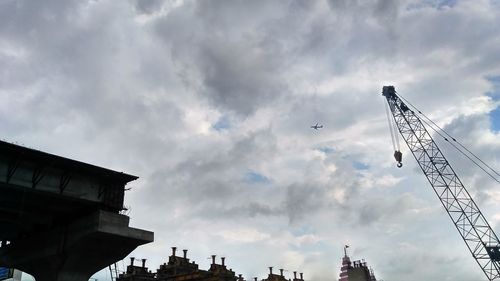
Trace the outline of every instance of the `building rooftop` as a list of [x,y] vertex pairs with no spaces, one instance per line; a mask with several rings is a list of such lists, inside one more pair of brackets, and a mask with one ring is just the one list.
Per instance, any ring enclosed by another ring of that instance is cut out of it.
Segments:
[[[187,257],[187,250],[183,250],[183,256],[176,255],[177,247],[172,247],[172,253],[168,258],[168,262],[164,263],[153,273],[146,268],[145,263],[145,259],[143,259],[142,266],[135,266],[133,257],[131,262],[124,273],[118,276],[117,281],[246,281],[241,274],[237,274],[230,268],[228,268],[225,262],[225,257],[220,257],[221,263],[216,263],[216,255],[211,256],[212,261],[209,269],[205,270],[199,269],[198,265]],[[280,274],[274,274],[270,266],[268,275],[266,279],[261,279],[261,281],[292,281],[284,276],[284,270],[280,269]],[[298,278],[295,270],[293,281],[304,281],[302,272]],[[254,281],[258,281],[258,277],[249,279]]]

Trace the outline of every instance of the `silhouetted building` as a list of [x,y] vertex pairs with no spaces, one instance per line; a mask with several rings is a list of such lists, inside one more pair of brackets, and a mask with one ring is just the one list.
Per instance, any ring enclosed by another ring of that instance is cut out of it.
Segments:
[[[162,263],[155,273],[150,272],[145,265],[145,258],[141,266],[135,266],[133,257],[131,263],[127,268],[126,272],[118,276],[116,281],[245,281],[241,274],[237,275],[232,269],[228,269],[225,263],[225,257],[221,257],[220,264],[216,263],[216,255],[211,256],[212,261],[209,270],[201,270],[198,265],[187,257],[187,250],[183,250],[183,256],[176,256],[177,247],[172,247],[172,253],[169,257],[167,263]],[[268,278],[261,281],[292,281],[292,279],[286,279],[283,274],[284,269],[280,269],[280,274],[273,274],[271,266]],[[294,277],[293,281],[303,281],[303,274],[300,272],[300,278],[297,278],[297,272],[294,272]],[[256,276],[253,281],[258,281]]]
[[[273,274],[273,267],[269,267],[269,274],[267,278],[268,279],[264,279],[261,281],[289,281],[292,279],[287,279],[285,278],[283,273],[284,269],[278,269],[280,270],[280,274]],[[300,278],[297,278],[297,273],[298,272],[294,271],[294,277],[293,281],[303,281],[303,273],[300,273]]]
[[363,260],[357,260],[351,263],[349,256],[346,253],[342,260],[341,271],[339,281],[376,281],[374,274],[372,269],[368,267],[366,262]]
[[146,260],[147,259],[142,259],[142,265],[137,267],[134,263],[135,258],[131,257],[131,264],[127,266],[126,272],[120,275],[116,280],[125,281],[151,281],[156,280],[155,275],[155,274],[150,271],[147,270],[149,269],[145,266]]
[[162,281],[178,281],[199,280],[222,281],[236,281],[237,278],[234,272],[226,267],[224,257],[221,258],[221,264],[217,264],[215,260],[216,256],[212,254],[212,261],[209,270],[200,270],[198,266],[194,261],[192,263],[187,257],[187,250],[183,250],[183,257],[176,256],[176,247],[172,247],[172,254],[169,258],[168,263],[163,263],[157,271],[157,280]]
[[180,279],[185,280],[196,280],[201,277],[201,273],[198,267],[198,265],[193,262],[191,264],[187,256],[187,250],[183,250],[183,257],[176,256],[176,247],[172,247],[172,254],[169,258],[168,263],[161,264],[158,270],[156,275],[159,280],[176,280]]

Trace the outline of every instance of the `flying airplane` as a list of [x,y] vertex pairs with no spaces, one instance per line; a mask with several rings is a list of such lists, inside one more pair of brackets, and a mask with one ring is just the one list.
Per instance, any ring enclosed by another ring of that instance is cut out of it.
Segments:
[[316,123],[316,125],[310,127],[316,130],[323,128],[323,125],[319,125],[319,123]]

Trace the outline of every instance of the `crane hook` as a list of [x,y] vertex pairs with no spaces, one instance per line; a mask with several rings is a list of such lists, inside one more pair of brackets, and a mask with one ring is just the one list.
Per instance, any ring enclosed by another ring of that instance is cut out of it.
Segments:
[[397,149],[394,153],[395,160],[398,162],[397,165],[398,168],[401,168],[403,166],[402,161],[402,153],[398,150]]

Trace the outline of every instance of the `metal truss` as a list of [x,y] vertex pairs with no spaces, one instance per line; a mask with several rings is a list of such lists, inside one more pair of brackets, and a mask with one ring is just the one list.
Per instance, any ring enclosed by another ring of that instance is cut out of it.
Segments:
[[474,258],[490,281],[500,279],[500,241],[470,195],[428,132],[420,119],[406,105],[396,94],[393,86],[385,86],[382,93],[386,98],[399,131],[448,214]]

